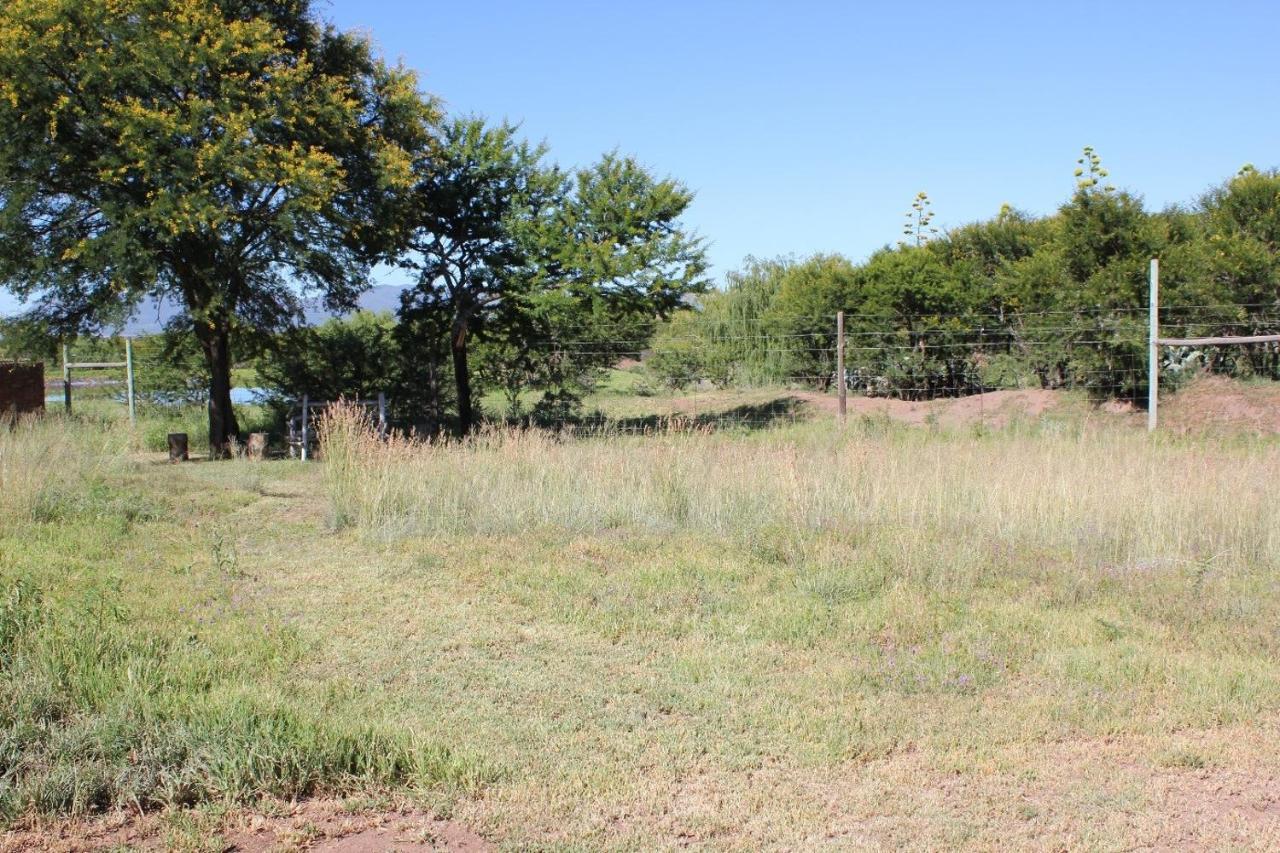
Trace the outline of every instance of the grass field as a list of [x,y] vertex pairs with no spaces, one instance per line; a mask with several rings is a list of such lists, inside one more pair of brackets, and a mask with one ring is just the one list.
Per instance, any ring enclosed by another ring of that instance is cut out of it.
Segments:
[[70,428],[57,421],[0,435],[0,650],[4,665],[3,813],[16,826],[91,809],[166,808],[171,843],[196,844],[189,814],[206,835],[237,808],[266,809],[263,798],[400,794],[500,845],[518,849],[908,847],[1260,847],[1280,844],[1280,511],[1269,492],[1280,471],[1280,444],[1258,438],[1149,437],[1128,427],[1065,419],[982,430],[906,427],[870,418],[839,429],[824,420],[762,431],[567,438],[496,430],[466,444],[376,443],[352,420],[331,424],[324,464],[226,462],[163,466],[122,429]]

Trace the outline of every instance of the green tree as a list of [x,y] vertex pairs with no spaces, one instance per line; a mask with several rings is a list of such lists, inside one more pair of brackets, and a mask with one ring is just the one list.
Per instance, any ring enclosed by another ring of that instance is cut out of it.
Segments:
[[710,340],[706,334],[707,323],[698,313],[690,311],[677,314],[665,325],[656,338],[647,365],[664,383],[674,389],[683,388],[706,377],[711,373]]
[[[1204,231],[1204,278],[1213,285],[1201,298],[1200,304],[1232,303],[1236,307],[1211,318],[1220,324],[1217,331],[1226,334],[1256,335],[1280,333],[1280,293],[1275,285],[1280,279],[1280,172],[1246,165],[1231,179],[1203,196],[1199,205]],[[1231,369],[1246,365],[1251,373],[1280,378],[1280,352],[1270,345],[1251,345],[1244,347],[1220,348],[1209,353],[1210,366]],[[1202,334],[1209,333],[1203,325],[1198,331]]]
[[[471,366],[468,359],[471,340],[496,313],[508,308],[513,289],[524,286],[516,276],[529,262],[524,236],[535,227],[530,221],[559,200],[563,180],[558,170],[542,165],[545,148],[519,140],[516,127],[506,124],[490,127],[480,118],[468,117],[447,121],[432,156],[417,161],[418,179],[406,211],[407,250],[399,256],[399,264],[417,273],[417,284],[404,294],[400,311],[406,352],[413,350],[411,341],[423,342],[418,358],[431,358],[442,333],[446,335],[453,370],[459,430],[469,432],[475,421]],[[440,410],[438,393],[424,405]]]
[[422,163],[425,173],[409,212],[409,250],[399,261],[419,274],[416,285],[405,295],[400,313],[406,341],[419,341],[428,355],[441,334],[447,334],[453,368],[459,431],[466,432],[475,424],[473,372],[469,357],[472,338],[484,344],[480,379],[500,386],[511,404],[519,401],[521,389],[539,389],[548,416],[563,416],[599,369],[623,355],[636,353],[647,344],[653,321],[681,307],[687,295],[705,289],[702,241],[685,233],[678,222],[693,196],[674,180],[659,180],[630,158],[611,155],[571,176],[542,163],[546,148],[521,141],[511,125],[487,127],[481,119],[465,117],[445,126],[435,157]]
[[666,383],[679,387],[699,379],[707,379],[722,387],[759,385],[782,381],[787,374],[791,355],[772,334],[772,310],[788,274],[799,262],[791,258],[763,259],[748,257],[740,269],[727,272],[725,287],[700,296],[693,312],[677,314],[659,330],[654,339],[650,365]]
[[219,453],[238,430],[230,399],[233,332],[284,327],[301,316],[300,291],[314,289],[332,307],[348,307],[366,283],[367,264],[396,232],[383,227],[397,189],[409,185],[411,156],[425,145],[434,107],[418,95],[412,74],[380,63],[364,40],[320,23],[307,0],[11,0],[0,9],[0,283],[39,302],[39,311],[67,331],[91,327],[148,294],[179,301],[209,370],[210,448]]
[[544,342],[526,354],[539,367],[535,386],[544,393],[539,405],[548,420],[561,419],[577,409],[581,397],[601,371],[625,356],[637,356],[651,341],[655,322],[689,306],[689,300],[707,289],[704,241],[686,232],[680,221],[694,195],[675,179],[656,177],[633,158],[611,153],[573,175],[561,200],[522,237],[533,263],[524,273],[520,298],[512,303],[534,334],[525,339]]
[[399,401],[399,359],[394,334],[395,318],[388,312],[360,311],[350,316],[330,319],[317,326],[292,329],[281,334],[257,361],[259,380],[278,409],[283,409],[305,393],[316,401],[359,398],[372,399],[380,393],[388,394],[393,405]]
[[[1098,397],[1145,397],[1148,268],[1153,256],[1161,259],[1161,326],[1171,337],[1280,333],[1275,282],[1280,276],[1280,173],[1249,167],[1202,198],[1197,207],[1147,211],[1140,197],[1112,186],[1098,152],[1089,146],[1077,162],[1074,194],[1054,214],[1036,219],[1005,205],[993,219],[962,226],[930,240],[928,198],[918,195],[900,246],[879,251],[857,266],[838,256],[748,262],[726,277],[726,287],[701,299],[700,309],[658,330],[650,366],[674,384],[705,377],[724,384],[781,382],[807,376],[824,384],[834,344],[830,319],[837,310],[846,311],[847,363],[854,383],[867,393],[927,397],[1038,383],[1046,388],[1083,387]],[[1165,377],[1198,365],[1238,375],[1280,376],[1280,352],[1266,344],[1244,347],[1165,349]]]

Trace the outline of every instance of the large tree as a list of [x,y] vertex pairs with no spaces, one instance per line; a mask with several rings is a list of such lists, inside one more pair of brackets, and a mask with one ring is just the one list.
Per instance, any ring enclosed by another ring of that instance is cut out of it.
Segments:
[[475,423],[470,342],[475,338],[489,344],[485,355],[502,363],[483,373],[515,399],[522,385],[561,402],[570,401],[575,384],[604,361],[641,349],[655,319],[678,308],[687,294],[706,289],[703,242],[685,233],[679,222],[693,195],[675,180],[657,179],[632,159],[611,154],[571,175],[543,163],[545,147],[526,144],[511,125],[488,126],[479,118],[463,118],[449,123],[431,157],[419,161],[423,174],[408,219],[410,249],[400,261],[418,273],[417,285],[405,294],[401,315],[407,336],[419,338],[421,351],[429,352],[432,337],[447,329],[455,380],[459,429],[467,433]]
[[447,122],[431,155],[417,161],[419,176],[411,202],[402,211],[402,222],[407,229],[406,250],[398,257],[401,265],[417,272],[417,285],[404,293],[400,315],[405,326],[406,352],[416,347],[429,358],[442,331],[448,335],[460,431],[467,432],[474,425],[472,375],[469,355],[472,336],[510,299],[514,271],[528,265],[526,241],[522,238],[536,218],[559,198],[562,178],[558,170],[541,164],[545,149],[521,141],[512,125],[487,126],[481,118],[463,117]]
[[410,164],[426,144],[435,107],[419,96],[412,73],[383,65],[363,38],[333,30],[314,15],[309,0],[9,0],[0,9],[0,283],[37,303],[37,312],[67,332],[92,328],[148,294],[181,303],[209,370],[210,451],[221,452],[238,429],[229,398],[232,330],[273,330],[299,319],[303,293],[317,291],[331,308],[349,307],[366,284],[368,264],[396,233],[382,222],[399,191],[412,183]]
[[507,272],[508,293],[486,337],[498,344],[500,382],[510,401],[522,375],[525,390],[542,393],[532,414],[553,424],[562,421],[577,409],[582,396],[602,370],[626,356],[638,357],[652,339],[656,321],[688,306],[690,297],[707,289],[704,241],[686,232],[680,220],[694,195],[674,179],[658,179],[632,158],[610,153],[589,167],[577,170],[565,184],[556,204],[544,207],[544,214],[523,220],[519,241],[525,248],[526,264]]

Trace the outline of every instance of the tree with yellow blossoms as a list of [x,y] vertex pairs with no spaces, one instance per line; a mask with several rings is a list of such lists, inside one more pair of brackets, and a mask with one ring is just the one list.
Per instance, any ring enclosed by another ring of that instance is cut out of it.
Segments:
[[222,453],[238,430],[230,398],[232,332],[277,330],[300,318],[303,295],[318,294],[331,309],[349,307],[366,286],[369,264],[394,249],[397,198],[413,181],[411,167],[428,145],[437,108],[419,93],[413,73],[383,64],[363,38],[328,27],[314,14],[309,0],[9,0],[0,6],[0,284],[35,303],[35,312],[65,332],[92,329],[149,296],[181,304],[209,369],[210,451]]

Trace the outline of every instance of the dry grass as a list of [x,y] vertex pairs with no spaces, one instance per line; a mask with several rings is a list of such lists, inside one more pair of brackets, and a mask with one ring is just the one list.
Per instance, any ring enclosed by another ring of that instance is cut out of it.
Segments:
[[[745,436],[698,433],[568,440],[541,433],[494,431],[462,443],[378,442],[353,419],[329,425],[325,474],[332,521],[349,529],[341,581],[317,563],[280,577],[280,592],[335,636],[329,657],[311,677],[343,673],[380,686],[377,702],[434,737],[452,732],[485,745],[485,755],[510,772],[482,802],[459,808],[466,820],[515,845],[655,847],[689,842],[728,847],[894,844],[997,846],[1007,837],[1054,848],[1274,837],[1280,822],[1266,765],[1245,764],[1234,744],[1266,745],[1280,705],[1279,509],[1268,496],[1280,457],[1274,443],[1150,439],[1140,432],[1087,425],[981,433],[862,424],[842,433],[821,424]],[[1185,820],[1186,803],[1202,795],[1219,804]],[[1214,801],[1225,777],[1237,793]]]
[[854,428],[843,434],[819,427],[744,438],[697,431],[569,442],[546,432],[493,429],[465,442],[381,441],[356,413],[343,413],[326,423],[326,481],[335,524],[377,533],[502,535],[546,528],[583,534],[618,529],[658,532],[686,531],[772,547],[804,547],[825,534],[861,539],[890,537],[900,561],[912,565],[923,545],[936,540],[1068,552],[1075,562],[1139,570],[1210,563],[1217,569],[1273,567],[1280,556],[1280,509],[1266,489],[1280,462],[1276,447],[1233,449],[1169,441],[1155,443],[1139,432],[1117,429],[1003,433],[996,435]]
[[48,507],[50,503],[79,490],[83,482],[99,479],[118,466],[130,442],[127,434],[119,430],[102,428],[101,424],[59,420],[55,429],[40,419],[28,416],[15,421],[0,420],[0,525],[29,521]]
[[[118,460],[46,495],[38,484],[26,487],[21,522],[0,531],[3,574],[29,577],[45,594],[44,627],[29,635],[21,588],[10,600],[17,649],[74,649],[81,634],[101,699],[29,742],[27,756],[56,758],[22,790],[111,795],[139,777],[129,755],[143,755],[161,781],[194,766],[150,745],[195,742],[236,780],[238,755],[296,775],[264,777],[266,789],[308,791],[296,781],[333,778],[335,744],[365,762],[374,741],[354,732],[384,732],[386,745],[443,745],[451,758],[415,773],[368,773],[382,784],[416,781],[418,806],[514,849],[713,849],[1263,847],[1280,842],[1280,593],[1276,510],[1267,493],[1280,470],[1280,448],[1268,441],[1159,438],[1082,421],[983,432],[865,422],[840,432],[821,422],[746,435],[668,432],[575,440],[534,432],[496,431],[457,443],[379,442],[352,416],[328,423],[323,463],[153,464]],[[126,618],[109,632],[52,630],[92,601],[118,602]],[[273,707],[299,723],[267,732],[207,724],[210,706],[247,725]],[[182,837],[206,837],[226,819],[182,811],[163,819]],[[22,695],[40,697],[39,658],[28,657]],[[163,673],[164,691],[121,677]],[[192,722],[151,733],[136,720]],[[13,701],[15,727],[33,714]]]
[[113,809],[139,811],[205,804],[252,803],[267,795],[290,797],[392,786],[461,782],[478,770],[441,747],[417,741],[398,728],[380,729],[322,690],[302,691],[290,680],[292,663],[305,655],[309,643],[258,606],[250,594],[252,566],[241,564],[235,546],[235,513],[260,496],[244,488],[244,466],[203,466],[226,480],[211,484],[191,480],[192,465],[181,469],[128,453],[136,435],[126,425],[54,417],[0,428],[0,829],[54,815],[82,815]]

